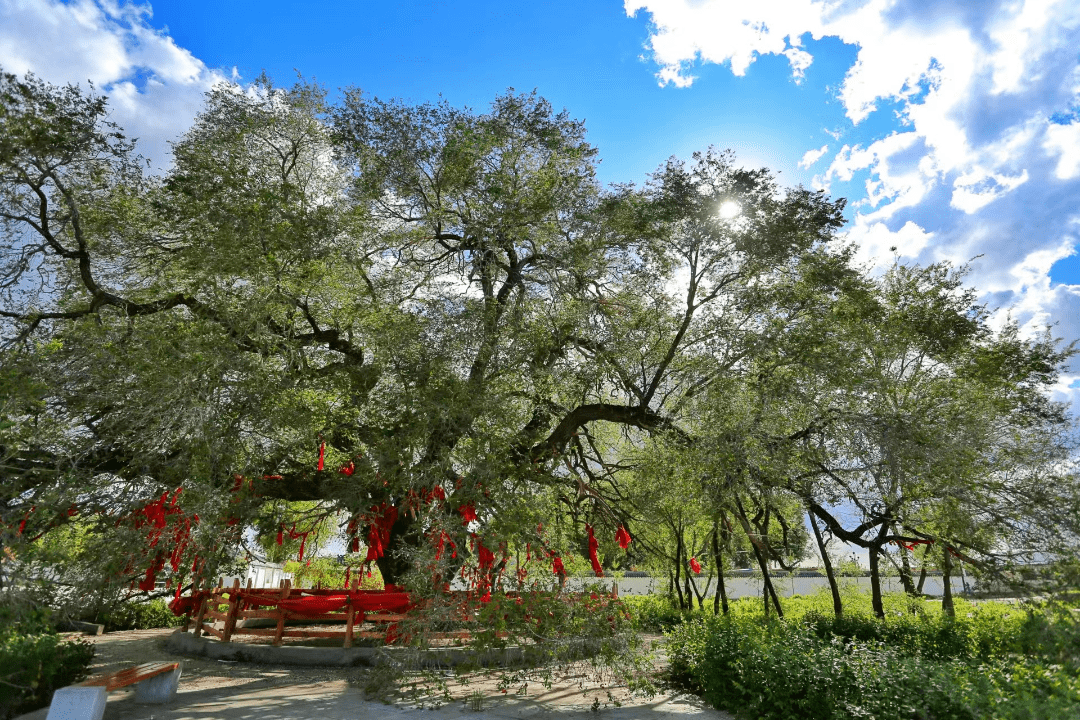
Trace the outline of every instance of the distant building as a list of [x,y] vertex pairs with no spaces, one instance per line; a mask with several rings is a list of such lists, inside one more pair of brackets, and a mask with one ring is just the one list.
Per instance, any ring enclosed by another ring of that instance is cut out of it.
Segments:
[[241,586],[245,586],[250,579],[252,587],[258,588],[269,587],[277,588],[283,579],[293,579],[292,573],[286,573],[283,564],[271,562],[265,559],[253,558],[248,566],[246,575],[239,577],[235,576],[223,577],[223,586],[229,586],[238,578]]

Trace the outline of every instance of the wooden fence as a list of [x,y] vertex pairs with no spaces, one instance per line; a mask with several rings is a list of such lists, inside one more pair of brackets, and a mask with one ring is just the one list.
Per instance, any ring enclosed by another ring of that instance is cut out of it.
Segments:
[[[237,578],[231,587],[218,586],[202,593],[193,616],[189,614],[183,627],[186,631],[194,625],[193,635],[198,637],[204,633],[214,636],[223,642],[230,642],[235,635],[272,636],[274,645],[281,645],[284,638],[342,638],[344,647],[351,647],[355,638],[380,639],[386,642],[389,631],[392,640],[395,633],[395,624],[406,619],[406,614],[389,612],[362,612],[354,608],[353,597],[358,592],[358,581],[354,580],[351,592],[339,591],[347,596],[341,611],[308,613],[283,607],[245,608],[244,594],[256,593],[263,597],[276,595],[279,601],[300,600],[303,590],[291,586],[291,580],[283,580],[278,588],[252,588],[250,579],[243,590]],[[345,630],[285,628],[289,621],[314,622],[334,621],[345,626]],[[276,620],[276,627],[248,627],[241,620],[265,619]],[[214,621],[223,622],[222,630],[214,626]],[[224,612],[219,609],[223,605],[228,606]],[[369,624],[374,629],[362,629]]]

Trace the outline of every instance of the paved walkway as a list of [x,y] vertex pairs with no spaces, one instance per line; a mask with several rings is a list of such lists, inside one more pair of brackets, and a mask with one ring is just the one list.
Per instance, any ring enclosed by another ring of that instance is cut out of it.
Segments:
[[[585,714],[620,720],[679,718],[698,720],[732,720],[730,715],[708,708],[696,697],[661,694],[650,700],[630,697],[624,688],[606,688],[584,676],[562,676],[549,689],[531,682],[523,695],[500,692],[494,680],[477,677],[466,688],[455,681],[452,692],[456,699],[449,702],[431,697],[387,704],[367,698],[364,688],[372,676],[367,668],[285,668],[171,656],[163,645],[168,629],[107,634],[96,638],[97,652],[92,673],[111,672],[144,661],[183,659],[184,669],[176,701],[169,705],[142,705],[134,703],[134,691],[110,693],[104,720],[290,720],[297,719],[338,720],[368,718],[431,720],[475,720],[563,716]],[[22,716],[17,720],[44,720],[48,711],[44,709]],[[468,697],[477,692],[482,699],[482,710],[472,710]],[[622,707],[616,707],[611,700],[620,700]]]

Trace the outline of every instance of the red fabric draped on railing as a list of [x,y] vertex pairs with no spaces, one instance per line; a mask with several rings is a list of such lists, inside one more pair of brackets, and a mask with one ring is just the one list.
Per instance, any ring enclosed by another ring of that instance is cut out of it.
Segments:
[[313,615],[338,612],[345,606],[347,598],[344,594],[334,596],[312,596],[281,600],[276,603],[278,607],[291,613]]
[[[340,590],[302,590],[300,595],[282,599],[279,593],[258,592],[241,590],[237,593],[238,602],[244,606],[279,607],[291,613],[313,615],[323,614],[341,611],[350,597],[354,610],[368,613],[382,611],[402,613],[410,609],[413,604],[409,594],[396,588],[392,590],[344,592]],[[169,606],[175,616],[184,615],[195,611],[202,596],[209,595],[206,590],[189,596],[175,598]]]

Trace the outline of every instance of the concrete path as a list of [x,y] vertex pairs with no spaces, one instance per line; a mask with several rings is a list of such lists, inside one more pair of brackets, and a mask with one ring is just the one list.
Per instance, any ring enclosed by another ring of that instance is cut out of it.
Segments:
[[[142,705],[134,702],[134,691],[111,692],[103,720],[339,720],[363,718],[427,720],[485,720],[583,715],[621,720],[680,718],[707,720],[732,720],[730,715],[708,708],[697,697],[661,694],[650,700],[630,697],[624,689],[603,687],[583,676],[562,676],[549,689],[531,682],[525,694],[501,693],[492,679],[476,679],[466,688],[455,682],[452,691],[456,699],[439,703],[432,697],[386,703],[369,699],[364,690],[368,669],[270,667],[231,662],[174,657],[163,647],[168,630],[108,634],[90,639],[98,646],[93,672],[111,672],[134,664],[156,660],[183,659],[184,670],[175,702],[169,705]],[[468,697],[477,692],[482,698],[482,710],[473,711]],[[46,708],[16,720],[46,720]],[[612,697],[621,700],[622,707],[613,706]]]
[[[357,718],[373,718],[431,720],[501,720],[509,718],[560,717],[567,715],[586,715],[622,720],[653,718],[697,718],[713,720],[728,719],[728,715],[702,708],[695,699],[661,698],[650,704],[618,708],[599,708],[595,714],[590,706],[556,704],[548,705],[543,699],[488,701],[484,710],[476,712],[457,702],[431,709],[423,709],[402,705],[389,705],[365,699],[363,692],[346,686],[345,681],[273,687],[237,687],[185,692],[182,685],[174,704],[169,706],[139,705],[133,702],[133,693],[111,693],[103,720],[287,720],[306,718],[322,720],[353,720]],[[22,716],[21,720],[45,720],[46,710]]]

